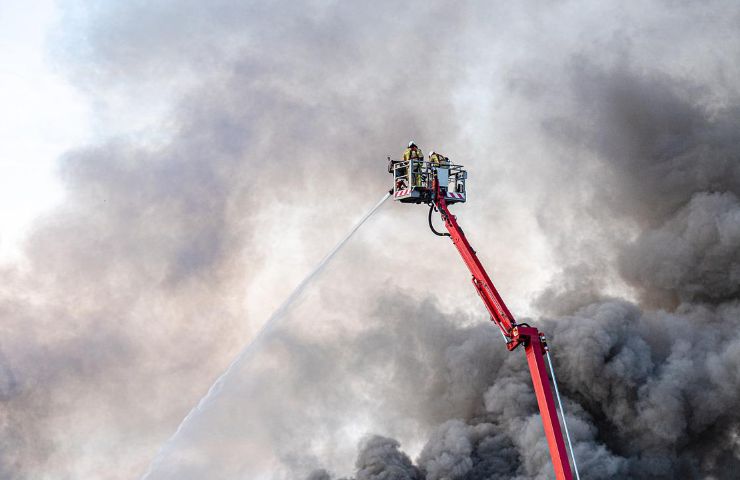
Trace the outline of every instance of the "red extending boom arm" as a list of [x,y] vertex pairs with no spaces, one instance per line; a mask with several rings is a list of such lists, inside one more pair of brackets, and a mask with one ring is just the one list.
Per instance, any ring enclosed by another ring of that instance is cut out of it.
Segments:
[[572,474],[545,365],[544,355],[548,351],[544,335],[535,328],[524,324],[518,325],[485,270],[454,216],[449,211],[444,197],[441,193],[438,182],[434,181],[434,203],[439,211],[452,240],[472,275],[472,281],[491,316],[492,321],[497,325],[504,335],[509,350],[513,350],[520,345],[524,347],[545,432],[557,480],[572,480]]

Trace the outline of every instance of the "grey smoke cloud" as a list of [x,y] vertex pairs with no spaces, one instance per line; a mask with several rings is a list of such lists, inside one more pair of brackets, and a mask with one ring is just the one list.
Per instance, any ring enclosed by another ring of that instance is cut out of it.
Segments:
[[[550,335],[581,471],[588,478],[732,478],[738,463],[737,372],[738,123],[736,7],[725,3],[647,3],[637,6],[583,8],[584,3],[466,4],[244,3],[69,4],[53,49],[63,69],[95,103],[103,131],[115,130],[132,112],[155,113],[144,125],[68,153],[59,163],[68,194],[63,205],[38,222],[26,245],[27,264],[2,266],[0,364],[0,473],[7,478],[134,478],[142,474],[158,447],[264,319],[253,316],[275,303],[387,187],[383,161],[412,137],[426,149],[440,149],[471,168],[471,202],[458,210],[462,223],[512,306],[536,303],[544,320],[535,320]],[[251,364],[225,390],[218,405],[188,430],[157,478],[256,478],[254,471],[280,478],[529,478],[549,478],[551,467],[523,358],[507,353],[485,318],[452,247],[426,234],[422,210],[388,205],[347,249]],[[446,277],[445,291],[434,291],[421,279]],[[263,293],[265,277],[286,285]]]
[[699,301],[712,303],[736,299],[740,285],[740,263],[738,256],[740,205],[736,196],[730,191],[696,193],[669,221],[657,228],[644,231],[635,243],[622,254],[621,265],[625,276],[635,284],[647,286],[648,293],[670,298],[676,301]]

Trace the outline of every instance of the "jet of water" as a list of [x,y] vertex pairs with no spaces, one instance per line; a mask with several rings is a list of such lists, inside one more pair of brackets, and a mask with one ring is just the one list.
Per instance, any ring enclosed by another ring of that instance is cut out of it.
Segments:
[[230,364],[224,372],[217,378],[208,391],[180,423],[174,434],[163,444],[141,480],[147,480],[165,458],[182,431],[195,418],[208,407],[219,394],[228,378],[238,365],[250,358],[269,334],[278,326],[288,310],[324,269],[327,265],[357,231],[385,202],[390,197],[390,193],[386,193],[379,202],[364,215],[318,264],[297,286],[263,325],[250,343],[246,345]]

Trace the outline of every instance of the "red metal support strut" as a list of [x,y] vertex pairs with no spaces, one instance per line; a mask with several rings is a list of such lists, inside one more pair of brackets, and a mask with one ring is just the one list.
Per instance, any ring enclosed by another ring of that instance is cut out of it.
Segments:
[[535,328],[524,324],[518,325],[496,289],[458,223],[447,207],[444,196],[440,190],[439,184],[435,178],[433,202],[439,211],[454,244],[471,273],[473,283],[494,322],[505,336],[508,350],[513,350],[520,345],[524,346],[531,376],[557,480],[572,480],[572,473],[546,369],[544,356],[547,352],[545,337]]

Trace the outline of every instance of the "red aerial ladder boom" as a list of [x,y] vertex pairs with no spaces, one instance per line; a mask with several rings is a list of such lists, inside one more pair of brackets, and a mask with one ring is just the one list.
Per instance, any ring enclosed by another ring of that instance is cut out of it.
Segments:
[[[572,480],[572,473],[544,360],[548,350],[545,336],[535,328],[524,323],[518,324],[502,299],[455,218],[448,209],[448,204],[466,201],[465,180],[468,174],[458,165],[452,165],[448,162],[442,165],[411,160],[406,162],[392,162],[388,170],[394,173],[395,184],[391,192],[396,200],[406,203],[426,203],[430,205],[429,219],[430,227],[435,234],[450,237],[472,275],[472,282],[494,322],[500,330],[510,351],[522,345],[524,348],[557,480]],[[439,212],[449,234],[436,232],[431,224],[432,209]]]
[[513,350],[520,345],[524,347],[545,432],[557,479],[572,480],[572,474],[546,369],[544,355],[547,351],[546,337],[535,328],[524,324],[518,325],[493,284],[454,216],[449,211],[443,195],[439,195],[439,184],[435,181],[437,193],[433,203],[439,211],[452,240],[471,273],[473,283],[491,316],[492,321],[500,328],[506,340],[507,349]]

